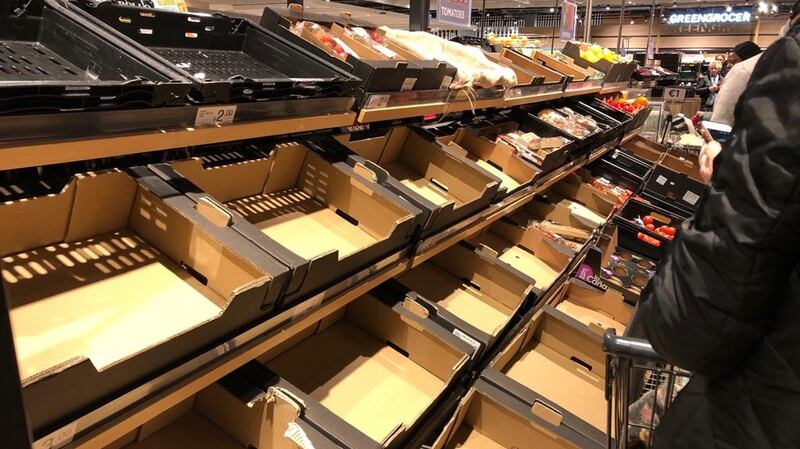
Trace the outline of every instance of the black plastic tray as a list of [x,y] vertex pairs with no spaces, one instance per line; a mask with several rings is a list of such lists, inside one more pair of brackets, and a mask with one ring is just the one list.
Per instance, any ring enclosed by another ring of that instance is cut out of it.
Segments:
[[[648,215],[653,212],[668,219],[669,223],[656,220],[656,228],[662,225],[672,226],[678,228],[685,218],[676,215],[654,203],[645,203],[632,198],[621,208],[618,214],[614,216],[614,221],[618,226],[618,233],[619,245],[631,251],[658,261],[671,244],[671,240],[665,238],[656,232],[648,230],[637,224],[634,220],[637,216]],[[658,248],[637,238],[640,232],[658,240],[661,244]]]
[[229,17],[221,14],[184,13],[143,8],[107,2],[87,7],[90,13],[100,21],[124,35],[119,37],[155,58],[172,67],[193,82],[191,98],[198,103],[219,102],[241,102],[280,99],[351,96],[360,83],[359,79],[312,54],[245,19]]
[[633,191],[638,190],[653,167],[650,163],[616,148],[588,166],[588,168],[594,176],[601,176],[616,184]]
[[184,103],[190,84],[184,77],[97,27],[76,6],[65,6],[49,0],[34,0],[25,6],[13,9],[8,2],[0,1],[0,115],[9,114],[152,107]]

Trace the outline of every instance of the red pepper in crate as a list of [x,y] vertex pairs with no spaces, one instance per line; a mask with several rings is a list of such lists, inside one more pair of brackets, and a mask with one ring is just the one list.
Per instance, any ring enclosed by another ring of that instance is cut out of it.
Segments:
[[637,238],[642,241],[656,247],[660,247],[661,245],[661,241],[653,237],[647,235],[641,232],[640,232],[638,233],[637,234]]

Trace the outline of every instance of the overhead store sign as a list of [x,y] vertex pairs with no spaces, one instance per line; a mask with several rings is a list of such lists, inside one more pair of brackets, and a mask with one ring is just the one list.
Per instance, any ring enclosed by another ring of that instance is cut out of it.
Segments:
[[562,6],[561,14],[560,35],[560,39],[563,41],[570,41],[575,39],[576,35],[577,11],[577,6],[575,2],[571,0],[565,0]]
[[755,24],[755,16],[752,7],[736,7],[732,8],[722,7],[714,7],[710,8],[698,8],[674,10],[666,19],[664,23],[667,33],[672,32],[683,34],[701,34],[705,33],[724,34],[750,34]]
[[467,26],[467,27],[471,25],[471,0],[437,0],[437,14],[436,21],[457,25]]
[[739,23],[749,23],[752,19],[752,13],[748,11],[742,12],[714,12],[702,14],[696,13],[675,13],[669,16],[668,22],[670,25],[681,24],[697,24],[695,23],[710,24]]

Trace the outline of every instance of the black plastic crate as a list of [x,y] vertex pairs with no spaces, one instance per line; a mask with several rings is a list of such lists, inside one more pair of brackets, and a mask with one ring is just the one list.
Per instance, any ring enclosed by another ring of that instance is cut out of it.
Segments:
[[[637,217],[652,216],[654,220],[653,224],[657,230],[661,225],[679,228],[685,217],[677,216],[655,203],[646,203],[632,198],[621,208],[618,214],[614,216],[614,221],[618,226],[619,245],[629,250],[658,261],[669,247],[671,240],[654,231],[651,231],[640,225],[635,221]],[[660,243],[652,244],[647,242],[640,238],[640,233],[646,236]]]
[[123,34],[128,42],[178,71],[193,82],[191,98],[198,103],[221,102],[240,102],[321,97],[342,97],[352,95],[360,80],[337,67],[245,19],[230,17],[216,13],[214,15],[157,10],[120,4],[106,1],[88,7],[88,11],[101,22]]
[[0,114],[29,113],[151,107],[183,103],[190,84],[184,77],[97,27],[76,6],[59,4],[49,0],[33,0],[29,4],[16,7],[7,2],[0,2]]
[[349,55],[343,60],[334,57],[311,42],[293,33],[290,29],[296,21],[309,21],[328,26],[335,24],[342,26],[355,26],[374,28],[374,24],[349,17],[340,17],[324,14],[317,14],[280,7],[268,6],[263,9],[260,25],[277,34],[286,41],[291,42],[326,60],[361,79],[362,92],[394,92],[404,90],[427,90],[445,88],[456,74],[455,67],[441,61],[389,60],[360,59]]
[[652,166],[642,164],[643,161],[618,149],[614,149],[599,159],[588,166],[588,168],[594,176],[598,176],[607,179],[613,183],[633,191],[637,191],[651,170]]

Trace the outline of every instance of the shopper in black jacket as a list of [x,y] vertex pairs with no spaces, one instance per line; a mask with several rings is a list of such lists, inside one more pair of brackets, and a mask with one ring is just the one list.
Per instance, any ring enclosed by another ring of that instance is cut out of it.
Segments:
[[637,318],[651,344],[663,358],[696,374],[668,411],[655,432],[654,449],[721,449],[800,448],[800,40],[800,25],[796,20],[791,30],[764,53],[736,109],[733,135],[726,149],[716,158],[712,181],[694,217],[686,221],[643,296]]

